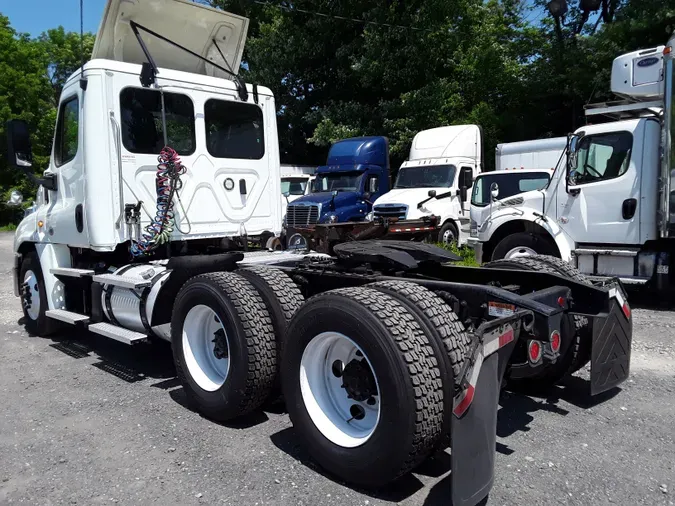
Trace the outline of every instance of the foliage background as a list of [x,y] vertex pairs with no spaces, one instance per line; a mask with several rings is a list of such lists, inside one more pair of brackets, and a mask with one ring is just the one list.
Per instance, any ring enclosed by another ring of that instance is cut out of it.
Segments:
[[[198,0],[251,18],[242,71],[245,80],[270,87],[276,95],[282,163],[321,164],[332,141],[355,135],[384,135],[389,137],[393,168],[405,160],[412,138],[419,130],[449,124],[478,123],[484,130],[486,170],[493,168],[496,143],[564,135],[584,124],[583,105],[611,98],[609,80],[612,60],[623,52],[665,44],[675,24],[675,0],[603,0],[604,12],[584,16],[577,0],[568,0],[569,12],[559,27],[545,11],[545,0],[298,0],[290,2],[245,0]],[[67,77],[80,66],[80,36],[57,27],[35,38],[14,32],[9,19],[0,13],[0,126],[13,117],[25,119],[31,125],[36,172],[41,172],[48,164],[59,93]],[[6,142],[0,142],[0,196],[5,203],[11,189],[20,189],[28,201],[35,190],[23,175],[7,169]],[[0,223],[16,222],[17,212],[0,204]],[[85,59],[92,53],[94,34],[84,34]]]

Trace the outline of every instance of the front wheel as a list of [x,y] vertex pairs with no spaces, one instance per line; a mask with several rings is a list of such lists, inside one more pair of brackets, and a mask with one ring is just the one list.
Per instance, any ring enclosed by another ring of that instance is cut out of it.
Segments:
[[48,303],[44,279],[39,259],[35,253],[28,253],[21,264],[20,277],[21,282],[20,289],[20,296],[23,309],[25,325],[26,329],[30,334],[38,336],[46,336],[56,331],[58,327],[57,322],[47,317]]
[[457,245],[459,236],[457,228],[454,223],[450,222],[446,222],[441,228],[439,232],[438,238],[438,242],[448,245],[452,244]]
[[530,233],[523,232],[510,235],[501,240],[496,246],[492,254],[491,261],[504,259],[509,260],[516,258],[539,255],[551,255],[555,256],[555,248],[549,240],[542,236]]

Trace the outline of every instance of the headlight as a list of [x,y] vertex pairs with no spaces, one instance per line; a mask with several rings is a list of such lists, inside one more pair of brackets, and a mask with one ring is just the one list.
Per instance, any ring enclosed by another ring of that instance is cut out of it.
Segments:
[[335,214],[328,214],[325,220],[326,223],[337,223],[338,221],[338,216]]
[[470,236],[473,237],[477,237],[478,235],[478,229],[477,224],[475,221],[471,220],[470,225]]

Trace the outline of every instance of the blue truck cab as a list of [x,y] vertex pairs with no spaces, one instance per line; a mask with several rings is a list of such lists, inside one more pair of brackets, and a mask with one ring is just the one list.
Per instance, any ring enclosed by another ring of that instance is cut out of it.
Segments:
[[345,139],[337,142],[330,149],[326,166],[319,166],[311,193],[300,198],[288,205],[285,220],[285,229],[304,228],[322,223],[338,223],[364,221],[372,209],[372,203],[379,197],[389,191],[390,185],[388,142],[385,137],[376,136]]

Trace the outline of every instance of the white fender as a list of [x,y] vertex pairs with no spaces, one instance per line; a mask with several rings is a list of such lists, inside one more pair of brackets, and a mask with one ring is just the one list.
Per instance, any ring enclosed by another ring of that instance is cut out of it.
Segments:
[[505,224],[517,221],[529,222],[537,225],[547,232],[558,248],[562,259],[568,262],[572,261],[572,253],[575,248],[575,244],[555,220],[550,217],[542,218],[542,213],[528,207],[512,207],[510,208],[503,208],[493,213],[489,219],[484,223],[479,232],[479,240],[482,242],[489,242],[495,233]]
[[50,310],[59,309],[65,309],[65,301],[63,283],[56,278],[50,271],[52,268],[61,267],[71,267],[71,260],[70,251],[67,245],[43,243],[39,243],[35,245],[42,271],[47,296],[48,304]]

